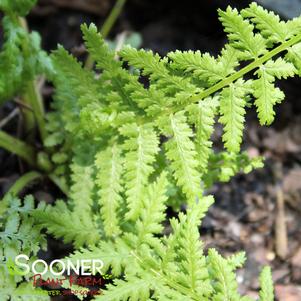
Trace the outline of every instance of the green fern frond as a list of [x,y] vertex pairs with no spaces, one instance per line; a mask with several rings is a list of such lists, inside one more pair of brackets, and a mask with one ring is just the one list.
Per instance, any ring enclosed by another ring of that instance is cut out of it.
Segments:
[[284,94],[279,88],[275,87],[274,82],[274,77],[268,73],[268,72],[263,65],[256,73],[259,78],[253,82],[253,94],[256,99],[255,104],[257,108],[258,117],[261,125],[267,124],[268,125],[272,123],[274,119],[275,114],[274,109],[274,105],[281,102],[284,98]]
[[219,18],[228,34],[228,38],[230,42],[230,45],[244,52],[244,53],[248,59],[255,58],[265,53],[266,53],[266,45],[265,41],[261,35],[257,33],[255,35],[253,32],[254,26],[250,24],[248,20],[244,20],[237,10],[229,7],[225,10],[227,11],[218,10],[219,14]]
[[230,265],[226,262],[228,261],[220,256],[216,250],[210,249],[208,253],[208,257],[209,263],[211,269],[212,277],[215,281],[214,286],[215,292],[211,299],[214,301],[239,301],[241,297],[239,295],[237,291],[237,284],[236,280],[235,275],[232,270]]
[[[96,299],[113,300],[147,300],[248,301],[252,299],[237,292],[238,284],[235,278],[235,269],[240,268],[245,260],[243,252],[225,259],[214,250],[210,250],[207,257],[203,252],[203,246],[199,238],[199,228],[201,220],[212,202],[212,197],[203,197],[203,189],[208,188],[218,181],[227,181],[239,172],[248,172],[262,166],[262,158],[251,158],[241,150],[246,108],[255,103],[261,124],[270,124],[274,118],[274,106],[283,99],[283,93],[276,87],[275,80],[301,74],[300,43],[300,19],[284,23],[274,13],[269,13],[255,4],[239,13],[236,9],[229,8],[224,12],[220,10],[219,14],[229,40],[217,57],[197,51],[173,52],[164,57],[149,51],[125,47],[118,53],[111,50],[97,31],[96,26],[82,26],[86,48],[96,63],[96,70],[87,70],[75,59],[60,47],[52,56],[56,72],[54,79],[56,90],[53,120],[49,124],[50,135],[45,143],[52,150],[61,148],[51,156],[58,170],[63,165],[60,172],[71,182],[71,193],[68,205],[58,200],[57,205],[36,211],[33,215],[49,233],[68,242],[73,242],[75,250],[71,260],[100,258],[105,263],[104,272],[111,273],[116,279],[104,289],[104,294]],[[213,135],[218,113],[223,129],[223,145],[226,151],[214,152],[213,143],[217,137]],[[261,301],[270,301],[273,297],[272,284],[265,269],[262,279]],[[185,203],[179,215],[166,222],[166,203],[174,208]],[[19,221],[15,218],[8,228],[14,233]]]
[[127,138],[122,148],[126,151],[125,158],[125,172],[124,176],[126,181],[125,183],[126,189],[127,202],[129,210],[126,216],[129,219],[137,219],[141,205],[141,199],[143,199],[145,190],[145,186],[148,182],[148,178],[153,170],[152,164],[155,160],[155,157],[159,150],[158,143],[159,143],[158,138],[152,126],[146,124],[142,126],[138,126],[137,124],[126,124],[120,130],[121,134]]
[[167,66],[167,60],[160,57],[159,54],[155,54],[151,51],[139,50],[129,46],[127,46],[121,50],[120,54],[122,58],[126,61],[132,66],[142,71],[142,74],[146,76],[151,75],[151,80],[155,81],[159,79],[169,77]]
[[195,91],[196,87],[191,83],[189,79],[186,79],[173,74],[168,68],[168,62],[167,58],[161,58],[158,54],[154,54],[152,51],[138,50],[131,47],[125,47],[120,53],[123,60],[127,62],[132,66],[136,68],[141,70],[142,74],[149,77],[151,82],[157,85],[163,90],[167,96],[173,95],[178,92],[189,91]]
[[167,143],[165,143],[167,157],[171,162],[171,167],[173,171],[173,174],[178,184],[186,195],[189,203],[195,202],[201,195],[201,190],[199,173],[197,169],[198,163],[196,157],[195,147],[191,139],[193,134],[187,123],[184,111],[169,116],[168,124],[165,125],[165,131],[168,136],[172,136]]
[[82,214],[82,212],[90,212],[93,205],[93,190],[95,185],[93,175],[94,171],[92,166],[82,166],[74,162],[71,165],[71,169],[72,173],[71,176],[72,184],[70,190],[70,198],[72,199],[74,212],[77,213]]
[[122,200],[121,193],[123,189],[122,186],[121,180],[123,165],[123,159],[121,155],[121,147],[115,143],[111,146],[109,146],[106,150],[101,152],[96,155],[96,159],[95,164],[98,169],[97,178],[97,183],[100,190],[98,194],[100,198],[99,200],[99,204],[101,207],[100,211],[102,218],[106,235],[110,237],[118,235],[120,232],[119,223],[120,225],[120,219],[118,216],[118,210],[120,207]]
[[178,236],[178,242],[174,251],[177,253],[177,262],[179,262],[181,273],[178,281],[193,291],[194,293],[203,298],[207,297],[212,293],[212,289],[206,264],[206,260],[203,254],[201,241],[199,239],[199,234],[198,227],[202,218],[203,218],[208,209],[213,202],[212,198],[208,197],[200,200],[199,204],[191,207],[186,215],[181,214],[179,217],[179,233],[175,234]]
[[89,248],[81,248],[65,259],[69,259],[73,262],[83,259],[95,259],[95,258],[103,260],[104,266],[102,270],[104,273],[110,270],[113,276],[117,277],[121,274],[126,270],[134,269],[135,266],[131,254],[131,250],[127,243],[121,238],[117,238],[114,242],[110,241],[106,241],[102,242],[96,246],[89,246]]
[[290,35],[291,36],[298,35],[296,34],[300,33],[301,25],[301,17],[299,16],[287,21],[286,23],[287,25],[288,31]]
[[259,120],[262,125],[273,123],[275,113],[273,108],[276,103],[280,103],[284,98],[284,93],[278,88],[274,86],[275,77],[279,78],[286,78],[292,76],[297,72],[295,68],[290,62],[285,62],[282,58],[278,58],[276,61],[270,60],[264,65],[259,68],[255,73],[255,75],[258,75],[259,79],[253,81],[253,87],[254,91],[253,94],[256,98],[255,103],[257,109]]
[[271,268],[269,267],[265,267],[262,271],[260,277],[260,281],[261,289],[259,294],[260,296],[260,301],[274,301],[274,291],[272,277],[271,272]]
[[137,244],[138,246],[143,243],[151,243],[154,238],[154,234],[160,234],[163,229],[162,223],[165,219],[165,213],[164,215],[165,208],[165,204],[167,200],[166,189],[167,191],[167,183],[168,185],[166,174],[162,173],[154,184],[153,184],[148,188],[146,196],[142,200],[142,207],[140,217],[136,224],[137,234],[138,239]]
[[141,278],[135,277],[131,277],[123,281],[119,279],[114,280],[114,284],[109,284],[105,292],[100,297],[96,297],[95,300],[114,301],[121,301],[125,300],[138,301],[145,301],[149,300],[151,290],[153,286],[151,279]]
[[209,84],[213,84],[222,79],[223,77],[221,65],[217,63],[216,59],[207,53],[203,54],[199,51],[194,52],[192,51],[182,52],[178,50],[175,52],[168,53],[168,57],[173,60],[172,61],[171,67],[177,70],[185,71],[183,73],[188,73],[192,72],[194,76],[205,82]]
[[236,67],[240,66],[239,65],[239,51],[229,45],[227,45],[222,49],[221,54],[218,58],[218,63],[222,65],[223,67],[222,72],[224,76],[225,77],[230,75],[236,72]]
[[270,75],[275,77],[279,79],[283,78],[286,79],[289,77],[293,77],[296,73],[297,71],[293,64],[290,63],[285,61],[283,58],[277,58],[275,61],[271,60],[267,62],[264,66],[264,68],[267,72]]
[[184,301],[192,301],[193,299],[189,296],[177,290],[173,289],[166,285],[163,285],[159,280],[156,284],[156,287],[157,289],[154,294],[154,300],[165,300]]
[[214,117],[217,110],[218,104],[217,98],[208,98],[201,101],[197,104],[192,105],[187,108],[189,115],[189,121],[195,125],[196,136],[195,143],[196,152],[197,152],[198,165],[201,175],[205,174],[208,170],[208,163],[209,157],[211,152],[212,142],[210,138],[214,130]]
[[37,32],[28,33],[21,23],[20,19],[20,15],[26,14],[35,1],[26,0],[28,1],[0,1],[0,10],[4,10],[6,14],[2,19],[2,26],[4,35],[0,55],[0,103],[10,100],[13,97],[24,93],[28,87],[29,82],[34,79],[36,75],[45,74],[51,78],[54,72],[51,60],[49,58],[45,52],[41,50],[41,39]]
[[293,63],[297,70],[297,73],[300,77],[301,73],[301,54],[300,56],[301,50],[301,43],[299,43],[293,46],[289,49],[287,54],[286,57],[289,61]]
[[57,81],[58,79],[59,81],[61,76],[67,77],[69,78],[68,85],[70,85],[74,91],[76,96],[78,97],[78,101],[77,105],[79,106],[90,103],[91,101],[95,102],[95,96],[98,95],[98,89],[97,85],[94,80],[93,75],[90,71],[83,69],[81,64],[61,46],[52,53],[52,60],[56,70],[58,73]]
[[98,33],[97,28],[93,23],[89,26],[82,24],[81,28],[85,42],[85,44],[91,56],[96,63],[97,68],[111,72],[118,70],[122,63],[114,59],[115,53],[111,50],[110,50],[108,46],[104,41],[100,34]]
[[185,73],[193,73],[194,76],[206,84],[207,87],[223,79],[234,72],[236,67],[238,66],[238,52],[232,47],[228,46],[222,50],[222,54],[217,60],[208,53],[203,54],[199,51],[194,52],[192,51],[183,52],[179,51],[173,52],[168,53],[168,57],[172,60],[171,67],[177,70],[181,70]]
[[229,85],[229,87],[223,89],[220,96],[220,112],[221,116],[219,120],[224,126],[223,142],[228,151],[233,152],[239,152],[242,140],[244,125],[245,117],[246,96],[250,91],[250,83],[246,82],[239,80],[234,83]]
[[280,17],[273,12],[272,11],[268,11],[254,2],[252,2],[249,7],[241,11],[242,16],[246,18],[250,18],[260,32],[262,36],[268,40],[272,45],[275,43],[283,42],[292,36],[290,32],[286,23],[280,20]]
[[235,254],[234,254],[227,258],[228,265],[229,264],[232,268],[234,270],[235,270],[242,267],[246,260],[245,252],[240,252]]
[[[97,243],[100,239],[100,235],[97,228],[94,223],[89,216],[89,212],[72,212],[66,205],[63,201],[57,201],[55,207],[47,207],[45,211],[37,210],[39,211],[34,212],[34,216],[40,225],[47,230],[47,233],[54,235],[55,238],[62,238],[67,243],[73,242],[74,246],[78,248],[84,245],[92,245]],[[76,219],[76,223],[74,222]]]
[[[37,255],[40,250],[46,250],[46,240],[44,234],[41,233],[41,227],[37,223],[34,217],[34,201],[31,196],[25,197],[23,205],[18,198],[10,196],[7,200],[7,209],[0,218],[0,259],[1,263],[0,268],[0,293],[2,300],[16,300],[24,301],[31,300],[36,301],[41,300],[45,301],[50,300],[48,296],[43,295],[40,290],[33,287],[29,280],[32,275],[30,274],[23,276],[18,273],[11,273],[15,271],[14,260],[17,255],[24,254],[30,257],[30,263],[37,259]],[[41,204],[37,210],[44,210],[44,206]]]
[[[34,202],[33,197],[29,196],[24,199],[24,205],[22,205],[20,200],[16,198],[11,197],[9,200],[9,207],[7,210],[7,218],[4,219],[5,222],[3,226],[4,227],[0,234],[1,241],[0,242],[0,249],[3,248],[3,253],[5,257],[9,258],[13,258],[21,252],[21,250],[29,254],[32,252],[35,256],[41,247],[42,248],[45,249],[46,241],[43,235],[40,235],[40,228],[35,222],[32,216],[34,207]],[[39,210],[43,210],[43,206],[40,206]]]
[[12,287],[5,287],[4,291],[1,290],[1,295],[4,299],[2,300],[19,301],[49,301],[50,299],[47,292],[39,288],[34,288],[31,282],[24,282],[19,285],[12,290]]

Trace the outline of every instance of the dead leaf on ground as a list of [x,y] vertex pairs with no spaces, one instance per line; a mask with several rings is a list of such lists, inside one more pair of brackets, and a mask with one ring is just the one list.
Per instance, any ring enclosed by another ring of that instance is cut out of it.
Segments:
[[294,281],[300,281],[301,279],[301,246],[300,246],[297,251],[296,251],[291,259],[292,271],[292,276]]
[[300,151],[301,151],[301,144],[298,144],[293,138],[291,134],[291,129],[286,127],[283,131],[279,132],[272,128],[266,129],[266,133],[265,137],[262,142],[264,147],[274,153],[282,155],[288,153],[296,153]]
[[276,296],[279,301],[300,301],[301,299],[301,288],[300,286],[290,285],[277,285],[275,286]]
[[301,190],[301,168],[296,168],[291,170],[290,170],[287,175],[285,175],[283,182],[283,188],[285,192],[290,193],[295,192]]

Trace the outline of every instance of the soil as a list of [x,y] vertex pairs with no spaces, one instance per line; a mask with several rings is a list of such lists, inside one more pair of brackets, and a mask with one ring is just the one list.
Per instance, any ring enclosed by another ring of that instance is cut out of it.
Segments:
[[[278,301],[294,301],[301,300],[301,143],[301,118],[300,79],[291,79],[279,83],[286,95],[286,101],[277,107],[277,121],[270,128],[260,127],[253,109],[249,110],[243,148],[252,155],[262,155],[266,157],[265,167],[246,175],[238,175],[228,183],[215,185],[210,192],[214,194],[216,201],[205,219],[201,228],[201,237],[205,242],[206,247],[216,247],[225,255],[244,249],[248,258],[245,268],[239,271],[238,279],[241,283],[240,290],[253,295],[258,289],[258,272],[260,267],[267,264],[272,266]],[[217,55],[226,39],[217,15],[217,8],[224,8],[229,5],[239,8],[248,5],[249,1],[199,0],[173,1],[129,0],[123,12],[109,37],[113,39],[117,34],[127,30],[141,33],[143,43],[142,47],[151,49],[163,55],[172,50],[199,50]],[[56,48],[57,44],[61,44],[75,54],[81,53],[82,40],[79,25],[84,22],[93,22],[100,27],[113,3],[111,0],[68,1],[62,0],[41,0],[28,19],[29,27],[41,33],[44,48],[50,51]],[[17,177],[24,172],[25,166],[15,157],[0,149],[0,192],[4,193]],[[46,180],[44,183],[31,187],[27,192],[33,193],[37,198],[47,198],[50,203],[58,194],[56,188]],[[70,251],[71,246],[64,246],[58,241],[50,238],[50,250],[42,256],[51,257],[57,254],[64,254]],[[4,128],[14,134],[20,132],[20,120],[16,117]],[[0,111],[0,120],[15,108],[8,102]],[[51,93],[51,87],[47,87],[43,91],[49,100]],[[284,216],[278,205],[284,201]],[[283,255],[283,246],[288,239],[286,254]],[[280,232],[284,223],[287,228],[287,233]],[[64,300],[56,297],[52,300]]]

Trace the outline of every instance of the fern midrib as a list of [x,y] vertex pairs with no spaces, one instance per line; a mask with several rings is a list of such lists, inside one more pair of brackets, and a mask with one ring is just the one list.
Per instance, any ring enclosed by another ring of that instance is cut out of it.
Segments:
[[[263,92],[264,96],[264,104],[265,116],[266,116],[270,115],[267,113],[269,112],[268,105],[269,103],[267,95],[268,95],[266,88],[266,84],[263,84],[262,87]],[[263,67],[262,72],[262,76],[263,82],[269,82],[266,77],[265,70]]]
[[230,104],[229,105],[231,113],[230,115],[231,115],[229,120],[229,124],[231,135],[232,136],[234,141],[231,141],[231,143],[234,143],[235,141],[234,139],[235,135],[234,135],[236,127],[235,126],[235,120],[234,116],[237,117],[235,109],[235,99],[234,89],[233,85],[230,85],[229,89],[230,93],[229,100]]
[[208,144],[208,142],[210,143],[210,139],[211,133],[210,133],[208,128],[205,127],[211,126],[206,122],[206,115],[204,111],[206,107],[202,108],[199,103],[198,106],[198,119],[196,123],[196,148],[198,155],[199,153],[198,160],[198,165],[200,169],[200,171],[201,177],[207,170],[206,166],[207,160],[208,162],[210,144]]
[[[277,47],[268,52],[243,68],[227,77],[223,80],[217,83],[211,87],[202,91],[190,97],[190,103],[184,102],[186,103],[178,105],[176,108],[167,107],[163,108],[161,112],[155,117],[158,119],[163,116],[174,114],[185,109],[187,105],[196,103],[197,102],[208,97],[214,93],[228,86],[235,81],[255,69],[260,67],[263,64],[268,61],[275,56],[284,51],[288,50],[288,48],[296,44],[301,41],[301,33],[281,44]],[[141,125],[149,122],[153,122],[155,116],[147,116],[147,115],[140,118],[137,115],[137,123]]]
[[[246,74],[259,67],[267,61],[276,55],[286,50],[297,43],[301,40],[301,34],[299,34],[284,43],[280,44],[280,45],[243,68],[237,72],[233,74],[211,87],[202,92],[191,97],[191,103],[195,103],[195,102],[205,98],[227,86],[231,83],[242,77]],[[179,111],[186,107],[181,107],[183,108],[178,108]]]

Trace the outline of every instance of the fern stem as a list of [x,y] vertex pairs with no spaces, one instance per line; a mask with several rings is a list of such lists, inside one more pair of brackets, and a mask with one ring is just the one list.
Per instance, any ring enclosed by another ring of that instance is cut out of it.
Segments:
[[243,76],[256,68],[257,68],[269,60],[276,55],[286,50],[297,43],[301,40],[301,34],[298,34],[289,40],[283,43],[269,52],[264,55],[253,62],[249,64],[237,72],[228,77],[202,92],[198,94],[191,97],[192,102],[195,102],[205,98],[227,86],[231,83],[238,79],[243,77]]
[[[24,94],[22,98],[25,104],[26,104],[30,107],[32,111],[24,109],[25,121],[25,125],[27,130],[32,131],[35,127],[37,125],[42,141],[46,138],[46,132],[44,114],[45,116],[43,99],[40,92],[38,88],[35,80],[31,80],[28,84],[25,90]],[[29,31],[28,26],[25,18],[19,17],[19,23],[28,33]],[[25,41],[23,48],[25,52],[28,52],[28,41]]]
[[15,196],[16,196],[27,186],[32,182],[38,179],[43,177],[43,175],[37,172],[33,171],[27,173],[22,176],[16,181],[5,195],[3,199],[3,202],[6,203],[10,195]]
[[24,142],[8,134],[1,130],[0,131],[0,146],[8,151],[17,155],[29,164],[29,165],[34,166],[36,165],[36,160],[35,149],[31,146]]
[[[104,40],[107,37],[122,11],[123,8],[126,2],[126,0],[117,0],[109,15],[105,21],[100,31],[101,34]],[[85,65],[86,68],[91,69],[92,69],[94,63],[92,57],[89,55],[87,58]]]
[[33,113],[42,141],[44,141],[46,137],[46,131],[44,115],[45,115],[43,101],[42,97],[34,80],[27,85],[26,91],[23,97],[25,103],[29,104],[33,112]]

